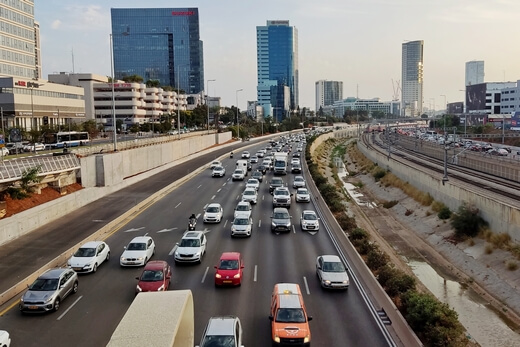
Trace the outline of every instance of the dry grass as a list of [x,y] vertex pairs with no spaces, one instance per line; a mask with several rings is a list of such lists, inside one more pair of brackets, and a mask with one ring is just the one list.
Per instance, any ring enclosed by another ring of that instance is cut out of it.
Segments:
[[472,238],[468,240],[468,244],[470,247],[475,245],[475,243],[474,238],[473,240]]
[[518,269],[518,264],[517,262],[513,260],[508,260],[506,264],[506,268],[511,271],[514,271]]
[[493,245],[497,248],[507,250],[511,250],[516,247],[511,245],[511,238],[509,234],[505,233],[495,233],[488,229],[484,229],[481,233],[481,237],[485,239],[485,240]]
[[419,203],[424,206],[430,206],[434,200],[432,196],[428,193],[422,191],[416,188],[407,182],[404,182],[396,176],[390,172],[389,172],[381,179],[381,183],[387,186],[392,186],[396,188],[400,189],[407,195],[412,198]]
[[493,253],[494,249],[494,246],[491,244],[486,244],[485,249],[485,254],[489,254]]
[[431,205],[432,210],[437,213],[441,211],[445,206],[442,202],[437,201],[433,201],[433,203]]

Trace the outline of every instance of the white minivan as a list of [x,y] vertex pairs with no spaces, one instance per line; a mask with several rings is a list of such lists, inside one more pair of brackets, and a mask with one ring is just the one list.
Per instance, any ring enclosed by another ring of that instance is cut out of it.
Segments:
[[237,160],[235,169],[242,169],[244,171],[244,175],[247,176],[248,174],[248,172],[247,168],[248,164],[247,160],[245,160],[239,159],[241,160]]

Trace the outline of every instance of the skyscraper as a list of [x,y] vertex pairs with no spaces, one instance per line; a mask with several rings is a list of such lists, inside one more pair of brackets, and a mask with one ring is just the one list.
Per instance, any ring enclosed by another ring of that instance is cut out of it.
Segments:
[[266,26],[257,26],[257,71],[258,75],[257,96],[258,103],[263,109],[263,113],[266,117],[270,116],[277,121],[281,121],[288,112],[288,111],[297,109],[299,104],[299,92],[298,88],[299,82],[298,59],[298,32],[296,28],[289,25],[289,20],[268,20]]
[[320,80],[315,83],[316,101],[316,107],[315,111],[318,112],[321,107],[332,105],[336,101],[343,99],[343,82],[335,81]]
[[473,85],[478,84],[484,83],[484,61],[472,61],[466,62],[465,75],[465,86]]
[[158,80],[161,86],[178,87],[189,94],[195,94],[204,90],[203,44],[199,36],[199,16],[197,8],[111,8],[114,63],[114,75],[117,80],[126,76],[137,75],[143,77],[144,81],[153,80]]
[[421,39],[417,41],[411,41],[402,44],[402,105],[401,109],[404,116],[411,116],[413,117],[422,115],[423,103],[423,47],[424,43]]

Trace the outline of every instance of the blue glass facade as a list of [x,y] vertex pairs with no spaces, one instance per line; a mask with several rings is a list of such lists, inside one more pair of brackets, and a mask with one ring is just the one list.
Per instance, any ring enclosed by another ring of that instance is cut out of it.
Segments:
[[200,93],[204,88],[203,45],[199,35],[199,16],[197,8],[139,8],[117,9],[113,8],[111,11],[114,60],[114,75],[117,80],[130,75],[138,75],[144,78],[145,82],[149,80],[158,80],[162,86],[171,86],[175,88],[179,88],[189,94]]
[[264,115],[271,116],[277,121],[281,120],[288,110],[297,108],[299,104],[299,92],[298,87],[299,83],[298,68],[298,43],[297,28],[289,26],[289,21],[268,21],[266,26],[261,26],[257,27],[257,63],[258,77],[257,96],[258,102],[264,109]]

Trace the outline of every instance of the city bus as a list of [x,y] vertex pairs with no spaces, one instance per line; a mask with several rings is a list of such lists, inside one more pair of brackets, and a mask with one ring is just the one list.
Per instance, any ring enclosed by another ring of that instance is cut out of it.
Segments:
[[58,148],[74,147],[81,146],[89,144],[90,141],[88,132],[83,132],[71,131],[69,132],[46,133],[44,137],[44,143],[46,147],[51,149]]

